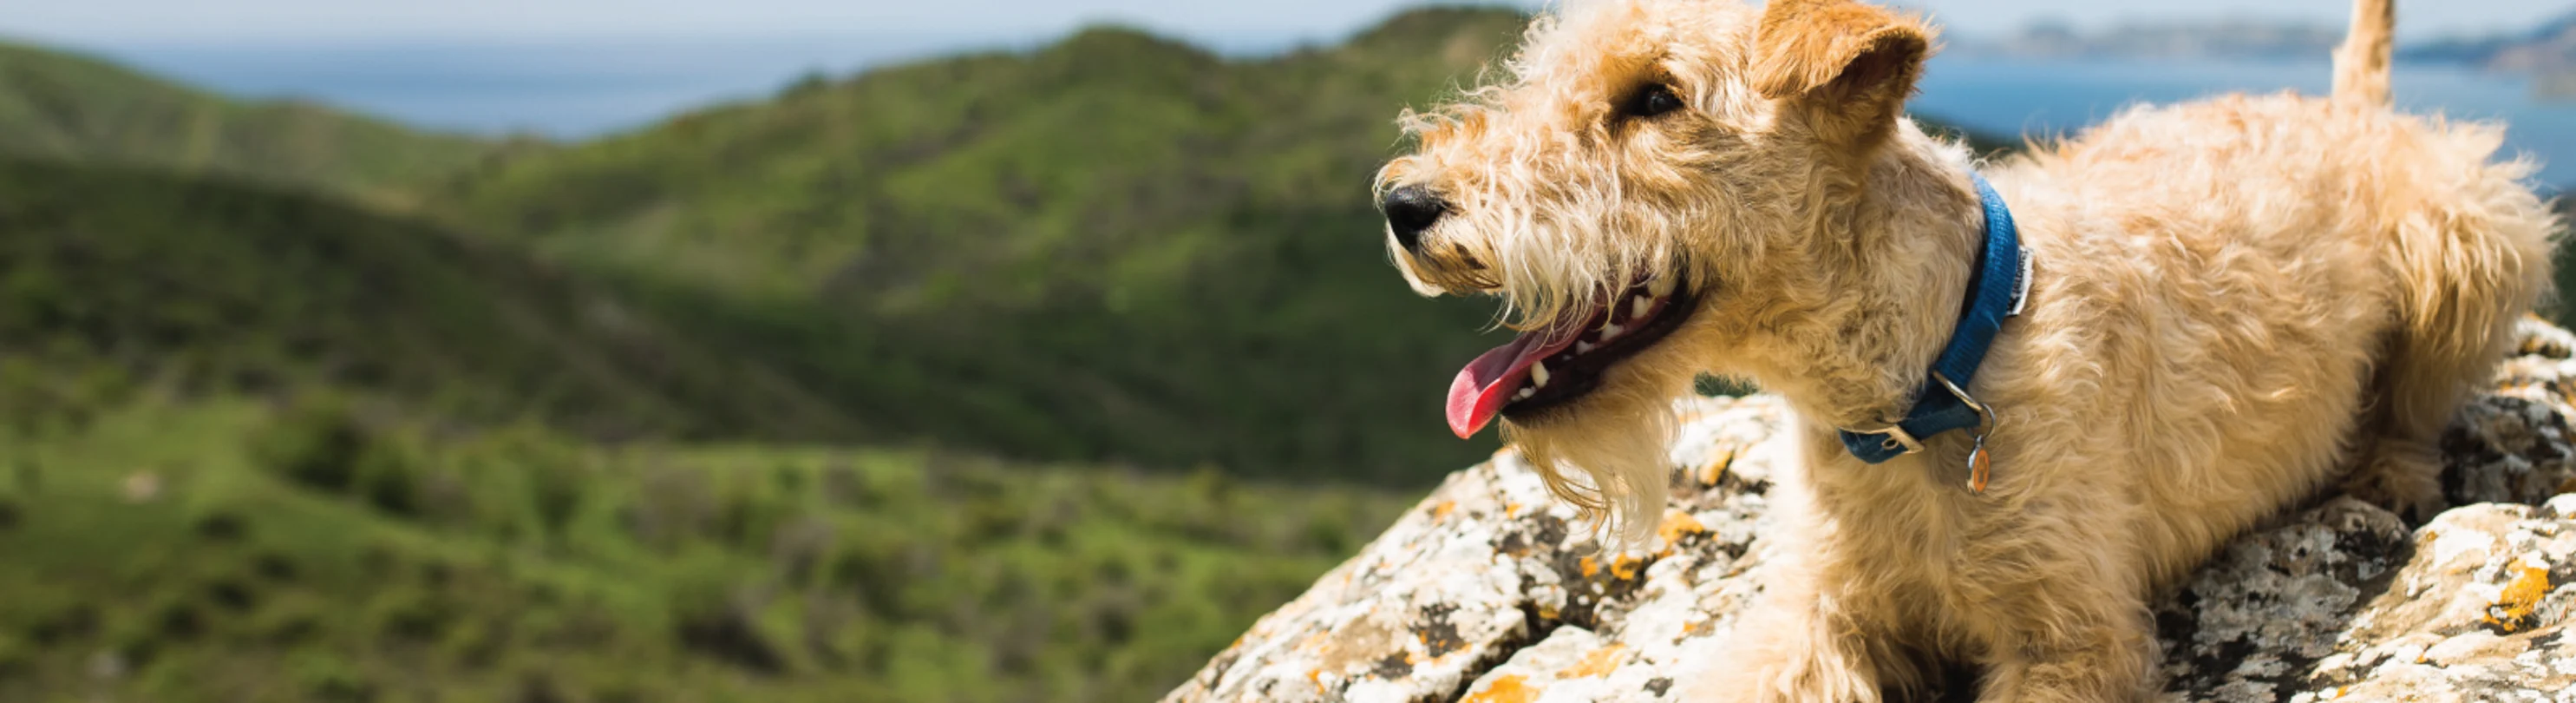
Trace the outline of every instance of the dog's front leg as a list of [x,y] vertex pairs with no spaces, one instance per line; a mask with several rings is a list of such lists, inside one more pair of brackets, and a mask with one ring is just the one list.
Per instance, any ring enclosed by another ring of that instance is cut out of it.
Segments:
[[1982,703],[2123,703],[2151,700],[2155,693],[2151,673],[2160,656],[2146,608],[2136,596],[2116,589],[2068,579],[2011,601],[2006,612],[1988,614],[1999,627],[1992,633],[1986,675],[1978,700]]
[[1816,583],[1793,570],[1794,577],[1773,579],[1761,600],[1737,623],[1725,655],[1717,661],[1715,672],[1687,699],[1746,703],[1875,702],[1880,698],[1880,669],[1872,654],[1872,627],[1848,608],[1851,604],[1819,591]]

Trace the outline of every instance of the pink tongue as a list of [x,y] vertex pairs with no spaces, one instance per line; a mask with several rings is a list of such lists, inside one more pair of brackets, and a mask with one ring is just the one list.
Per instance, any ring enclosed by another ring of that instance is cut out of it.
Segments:
[[1446,417],[1454,433],[1462,439],[1470,437],[1482,429],[1516,393],[1531,366],[1571,345],[1580,334],[1570,334],[1561,342],[1552,344],[1542,343],[1546,329],[1522,334],[1509,343],[1484,353],[1469,363],[1454,379],[1446,401]]

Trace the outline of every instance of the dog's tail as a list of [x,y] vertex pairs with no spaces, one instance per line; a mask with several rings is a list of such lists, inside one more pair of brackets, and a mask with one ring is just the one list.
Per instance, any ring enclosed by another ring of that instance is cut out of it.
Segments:
[[2375,106],[2390,104],[2390,72],[2393,50],[2394,0],[2355,0],[2351,22],[2346,39],[2333,55],[2334,75],[2332,95],[2335,100]]

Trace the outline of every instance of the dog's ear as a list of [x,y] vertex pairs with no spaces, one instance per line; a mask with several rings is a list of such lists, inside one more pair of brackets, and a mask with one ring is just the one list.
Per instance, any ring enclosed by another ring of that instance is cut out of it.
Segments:
[[1819,136],[1860,150],[1872,147],[1890,131],[1933,48],[1934,32],[1918,19],[1852,0],[1769,0],[1755,36],[1754,87],[1767,97],[1804,110]]

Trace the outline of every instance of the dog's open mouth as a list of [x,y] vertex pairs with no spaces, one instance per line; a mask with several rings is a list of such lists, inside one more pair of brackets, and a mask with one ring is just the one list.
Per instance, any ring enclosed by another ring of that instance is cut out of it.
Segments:
[[1665,275],[1604,297],[1604,304],[1583,314],[1583,318],[1523,333],[1510,343],[1481,354],[1455,377],[1446,402],[1447,421],[1460,438],[1470,437],[1500,414],[1517,420],[1576,400],[1595,390],[1607,369],[1659,342],[1688,315],[1690,293]]

